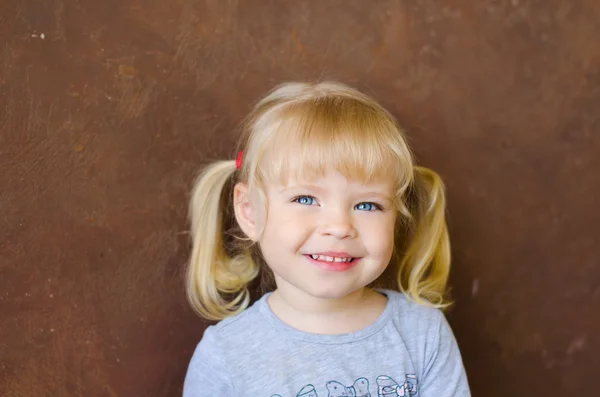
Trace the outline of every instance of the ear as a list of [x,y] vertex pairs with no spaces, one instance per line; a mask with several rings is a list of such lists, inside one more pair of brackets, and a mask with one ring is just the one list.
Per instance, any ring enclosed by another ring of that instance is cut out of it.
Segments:
[[251,240],[255,241],[257,237],[257,227],[256,212],[253,207],[249,194],[248,186],[243,183],[237,183],[234,188],[234,195],[233,199],[234,211],[236,219],[242,230]]

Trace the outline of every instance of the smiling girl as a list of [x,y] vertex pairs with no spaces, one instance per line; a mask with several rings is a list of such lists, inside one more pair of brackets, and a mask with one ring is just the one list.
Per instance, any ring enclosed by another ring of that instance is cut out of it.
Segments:
[[[440,178],[431,170],[416,166],[404,137],[394,118],[373,99],[341,83],[325,82],[317,84],[289,83],[277,87],[256,105],[245,126],[236,160],[215,162],[206,168],[196,182],[191,203],[191,229],[194,244],[187,275],[187,293],[192,306],[203,318],[221,321],[207,328],[190,362],[184,385],[184,397],[227,396],[275,397],[398,396],[442,397],[471,395],[456,340],[441,310],[448,305],[445,295],[450,263],[450,250],[445,218],[444,190]],[[268,292],[250,306],[249,286],[257,279]],[[380,288],[387,276],[394,280],[395,289]]]

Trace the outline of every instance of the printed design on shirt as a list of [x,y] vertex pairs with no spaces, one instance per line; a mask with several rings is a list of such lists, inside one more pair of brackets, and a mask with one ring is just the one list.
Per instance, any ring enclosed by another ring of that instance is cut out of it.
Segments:
[[[313,385],[312,384],[308,384],[301,389],[296,396],[297,397],[318,397],[317,393]],[[269,397],[282,397],[282,396],[278,394],[274,394]]]
[[[403,383],[399,383],[389,376],[381,375],[376,378],[377,388],[377,397],[415,397],[418,392],[418,383],[416,375],[412,374],[406,374]],[[345,386],[341,383],[337,381],[330,381],[325,384],[328,392],[327,397],[371,397],[369,390],[369,382],[367,378],[362,377],[355,380],[352,386]],[[298,393],[295,397],[318,397],[315,387],[311,384],[306,384]],[[278,394],[274,394],[269,397],[283,397]]]
[[296,397],[318,397],[315,389],[313,385],[309,383],[309,385],[304,386],[297,395]]
[[371,397],[371,394],[369,392],[369,383],[367,379],[363,377],[356,379],[352,386],[345,387],[344,385],[339,382],[335,381],[330,381],[326,383],[326,387],[328,391],[328,397]]
[[403,397],[414,396],[418,393],[416,375],[412,374],[406,374],[405,381],[401,384],[398,383],[390,377],[384,375],[377,377],[376,381],[378,386],[378,397]]

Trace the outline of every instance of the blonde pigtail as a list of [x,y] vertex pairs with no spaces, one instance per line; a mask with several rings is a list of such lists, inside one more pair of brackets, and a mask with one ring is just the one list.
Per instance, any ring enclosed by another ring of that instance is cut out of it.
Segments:
[[445,296],[450,267],[450,245],[445,216],[445,201],[444,186],[440,177],[430,169],[422,167],[415,167],[414,179],[408,195],[407,206],[411,215],[409,219],[409,229],[407,246],[401,261],[398,282],[403,292],[416,302],[430,306],[441,308],[447,307],[450,303],[446,301]]
[[227,231],[225,225],[231,217],[232,208],[228,204],[232,193],[231,178],[236,169],[235,161],[219,161],[208,166],[198,178],[193,190],[190,206],[191,235],[193,247],[187,273],[187,297],[193,309],[206,319],[217,321],[241,312],[248,306],[250,299],[248,285],[258,274],[258,267],[251,258],[250,249],[244,249],[239,254],[231,256],[231,250],[226,250],[224,235]]

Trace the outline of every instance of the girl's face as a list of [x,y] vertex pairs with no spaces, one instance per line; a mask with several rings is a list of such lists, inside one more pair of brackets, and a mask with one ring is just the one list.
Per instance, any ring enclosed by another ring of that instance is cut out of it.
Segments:
[[267,264],[272,269],[279,290],[289,292],[290,296],[310,296],[315,298],[338,299],[366,286],[380,276],[389,263],[392,256],[396,210],[393,201],[394,185],[391,181],[364,185],[347,179],[337,171],[331,170],[322,177],[308,181],[296,181],[283,185],[273,184],[267,187],[266,193],[268,201],[267,217],[262,236],[258,241]]

